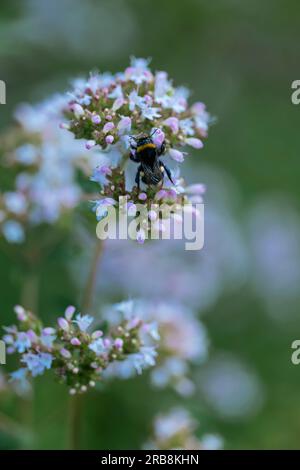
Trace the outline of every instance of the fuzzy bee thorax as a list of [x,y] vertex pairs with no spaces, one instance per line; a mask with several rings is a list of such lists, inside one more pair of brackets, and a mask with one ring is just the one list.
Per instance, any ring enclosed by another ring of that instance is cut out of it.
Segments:
[[137,153],[139,153],[146,149],[150,148],[154,148],[155,149],[156,147],[154,143],[144,143],[146,144],[139,145],[136,150]]

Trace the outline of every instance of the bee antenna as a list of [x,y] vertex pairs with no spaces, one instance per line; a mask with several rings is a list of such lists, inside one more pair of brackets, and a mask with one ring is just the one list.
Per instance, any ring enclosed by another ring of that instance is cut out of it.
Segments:
[[160,128],[156,128],[151,134],[150,137],[152,137],[159,129]]

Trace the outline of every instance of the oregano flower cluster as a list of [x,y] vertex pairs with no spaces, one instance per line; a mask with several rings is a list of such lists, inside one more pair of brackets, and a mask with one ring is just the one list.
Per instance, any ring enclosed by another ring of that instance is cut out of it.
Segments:
[[96,322],[93,316],[76,313],[75,307],[70,306],[65,310],[64,315],[58,318],[56,327],[47,327],[29,311],[20,306],[16,306],[15,310],[19,324],[4,328],[6,333],[3,339],[7,346],[7,353],[19,353],[21,367],[11,374],[11,379],[20,382],[24,390],[28,387],[28,378],[42,375],[48,370],[52,369],[60,382],[67,385],[71,394],[82,393],[95,386],[97,382],[102,380],[103,371],[112,363],[122,361],[129,358],[138,375],[146,368],[155,364],[157,334],[155,324],[150,327],[146,322],[136,317],[128,322],[124,317],[116,324],[109,326],[105,332],[101,329],[92,329],[92,323]]
[[1,179],[0,202],[0,231],[9,243],[21,244],[26,241],[28,232],[43,224],[52,225],[58,224],[64,225],[84,197],[84,193],[79,176],[84,180],[88,179],[97,165],[106,163],[106,159],[102,152],[96,149],[89,152],[65,130],[59,127],[67,100],[65,95],[56,94],[35,105],[25,104],[18,106],[14,115],[15,123],[1,135],[1,166],[3,170],[3,185]]
[[[146,207],[145,217],[137,228],[137,241],[142,244],[152,230],[159,234],[165,231],[165,224],[172,218],[181,223],[182,217],[179,211],[185,205],[197,202],[201,203],[205,188],[204,184],[196,184],[187,186],[176,167],[171,172],[171,179],[165,176],[158,185],[145,184],[141,190],[132,173],[137,171],[137,164],[129,161],[130,155],[134,157],[136,139],[141,135],[151,136],[153,143],[162,159],[173,161],[173,166],[184,161],[187,148],[202,149],[203,139],[207,137],[208,127],[212,120],[203,103],[197,101],[191,107],[188,103],[189,91],[184,87],[175,87],[165,72],[151,72],[148,60],[132,58],[130,66],[123,71],[114,75],[94,73],[87,79],[79,79],[73,82],[73,88],[69,94],[70,100],[65,112],[66,120],[61,125],[72,132],[77,139],[83,139],[87,149],[99,148],[105,152],[109,162],[95,168],[91,180],[100,184],[99,197],[94,201],[94,209],[98,221],[108,216],[108,207],[119,209],[121,199],[129,215],[133,217],[140,213],[137,209],[137,205]],[[161,212],[152,206],[164,204],[165,210]]]

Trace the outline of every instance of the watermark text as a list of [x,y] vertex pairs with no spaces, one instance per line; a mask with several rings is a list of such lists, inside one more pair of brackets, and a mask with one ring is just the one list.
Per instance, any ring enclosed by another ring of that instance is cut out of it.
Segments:
[[6,345],[4,341],[2,340],[0,340],[0,365],[5,365],[6,363]]
[[2,80],[0,80],[0,105],[6,104],[6,83]]
[[189,251],[202,249],[204,245],[204,203],[190,204],[151,204],[150,207],[144,204],[134,204],[134,212],[132,212],[132,207],[127,208],[127,203],[120,198],[118,208],[111,205],[102,208],[102,216],[97,225],[96,231],[97,237],[101,240],[111,239],[114,240],[118,239],[122,240],[129,239],[143,242],[148,239],[155,240],[185,240],[185,250]]

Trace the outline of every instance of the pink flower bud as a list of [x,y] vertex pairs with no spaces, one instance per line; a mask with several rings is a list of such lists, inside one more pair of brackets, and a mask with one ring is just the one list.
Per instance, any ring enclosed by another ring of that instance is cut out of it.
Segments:
[[84,114],[84,111],[81,105],[77,103],[75,103],[71,105],[71,109],[74,113],[76,118],[78,119],[79,118]]
[[14,308],[14,310],[16,314],[19,321],[25,321],[27,319],[27,315],[25,310],[22,306],[18,305],[17,304]]
[[194,114],[202,114],[206,109],[206,105],[204,103],[200,102],[195,102],[191,108],[191,109]]
[[65,317],[68,321],[72,321],[71,320],[76,310],[76,308],[75,307],[70,305],[70,306],[67,307],[65,311]]
[[97,114],[95,115],[93,115],[92,118],[92,122],[95,124],[99,124],[101,121],[101,117]]
[[138,195],[139,200],[143,201],[147,200],[147,194],[143,192]]
[[165,139],[165,134],[161,129],[157,129],[155,133],[154,133],[152,138],[154,143],[157,147],[161,147],[161,146]]
[[81,344],[80,340],[77,338],[72,338],[71,341],[70,341],[73,346],[80,346]]
[[186,143],[196,149],[200,149],[203,148],[203,143],[200,139],[194,138],[190,137],[192,138],[187,138],[185,141]]
[[107,338],[106,337],[103,341],[103,343],[105,347],[105,348],[109,348],[111,345],[111,340]]
[[57,321],[60,328],[65,331],[68,331],[69,327],[69,323],[68,322],[65,318],[61,317],[57,319]]
[[107,135],[109,136],[106,136],[105,140],[107,144],[112,144],[114,140],[114,137],[111,135]]
[[114,128],[115,127],[113,122],[109,122],[105,124],[103,128],[103,131],[105,134],[113,130]]
[[88,140],[85,145],[86,149],[89,150],[95,146],[96,144],[95,140]]
[[118,349],[120,349],[118,350],[122,349],[123,345],[123,340],[120,338],[116,338],[114,342],[114,346]]
[[63,348],[60,351],[60,353],[64,358],[69,359],[73,356],[71,354],[67,349]]
[[101,330],[97,330],[93,332],[92,335],[92,339],[97,339],[103,336],[103,332]]

